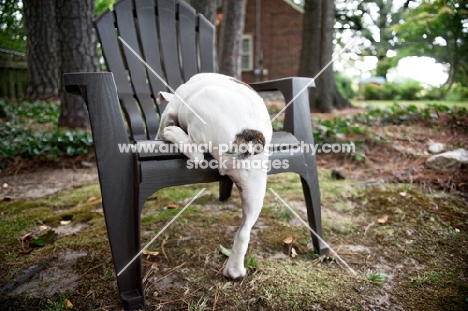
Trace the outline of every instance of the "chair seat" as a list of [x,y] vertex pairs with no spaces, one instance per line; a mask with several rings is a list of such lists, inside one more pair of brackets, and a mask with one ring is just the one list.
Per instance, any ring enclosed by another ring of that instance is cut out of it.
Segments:
[[[175,145],[169,142],[162,140],[144,140],[136,142],[136,149],[138,153],[139,160],[143,161],[152,160],[159,160],[179,158],[185,158],[184,154],[178,151]],[[293,147],[298,147],[300,143],[295,136],[288,132],[274,132],[273,134],[270,148],[272,148],[273,152],[281,151],[283,152],[288,150]]]

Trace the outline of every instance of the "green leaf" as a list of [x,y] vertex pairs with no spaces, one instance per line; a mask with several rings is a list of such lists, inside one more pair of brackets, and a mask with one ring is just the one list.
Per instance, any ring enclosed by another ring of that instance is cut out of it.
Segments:
[[53,230],[50,230],[45,233],[33,239],[29,244],[32,247],[42,247],[46,245],[51,244],[56,240],[58,236]]
[[231,253],[232,252],[228,249],[224,247],[221,244],[219,245],[220,251],[224,256],[229,257]]

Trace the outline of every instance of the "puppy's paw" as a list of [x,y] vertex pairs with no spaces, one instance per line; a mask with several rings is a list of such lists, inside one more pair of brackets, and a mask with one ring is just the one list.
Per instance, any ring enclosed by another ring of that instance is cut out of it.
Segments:
[[226,266],[223,271],[223,275],[232,279],[236,279],[240,277],[242,278],[243,277],[246,275],[246,270],[241,263],[241,265],[232,264],[231,265],[229,261],[228,262]]
[[240,270],[238,270],[234,268],[228,268],[230,269],[225,268],[223,271],[223,275],[230,278],[234,280],[235,279],[244,277],[246,274],[246,270],[247,269],[243,268]]
[[165,128],[164,129],[163,136],[165,140],[175,143],[180,143],[180,141],[178,141],[180,138],[181,131],[183,132],[179,127],[173,126],[169,126]]

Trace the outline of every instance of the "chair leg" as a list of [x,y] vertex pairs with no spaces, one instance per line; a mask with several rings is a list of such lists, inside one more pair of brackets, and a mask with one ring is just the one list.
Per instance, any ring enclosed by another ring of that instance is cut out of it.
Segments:
[[[137,196],[137,188],[134,188],[132,176],[120,176],[116,179],[115,172],[115,168],[108,176],[100,176],[102,195],[104,213],[114,266],[117,274],[127,265],[140,250],[140,217],[139,206]],[[144,295],[142,283],[142,268],[141,259],[137,258],[134,262],[123,271],[117,278],[118,289],[124,305],[125,310],[130,310],[141,309],[144,305]],[[119,180],[121,182],[102,182],[108,179]],[[125,174],[132,174],[133,170],[129,169],[127,170],[123,169],[122,172],[128,172]]]
[[228,200],[231,195],[232,190],[233,186],[233,183],[231,179],[227,179],[225,180],[221,180],[219,183],[219,199],[220,201],[224,201]]
[[[313,167],[309,168],[309,178],[307,179],[301,177],[301,181],[306,204],[308,220],[309,225],[322,239],[323,235],[322,233],[321,218],[321,206],[320,193],[318,181],[317,169],[314,165]],[[314,247],[318,252],[320,256],[328,253],[329,249],[323,242],[319,240],[315,234],[311,233],[311,235]]]

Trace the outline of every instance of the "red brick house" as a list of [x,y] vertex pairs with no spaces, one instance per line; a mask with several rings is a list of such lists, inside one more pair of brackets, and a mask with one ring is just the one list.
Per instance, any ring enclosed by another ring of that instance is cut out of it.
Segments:
[[[291,76],[297,76],[299,71],[300,53],[302,42],[303,16],[303,8],[288,0],[247,0],[246,15],[244,33],[242,45],[242,80],[248,83],[261,80],[281,78]],[[260,23],[256,23],[259,18]]]

